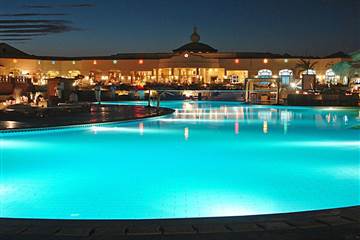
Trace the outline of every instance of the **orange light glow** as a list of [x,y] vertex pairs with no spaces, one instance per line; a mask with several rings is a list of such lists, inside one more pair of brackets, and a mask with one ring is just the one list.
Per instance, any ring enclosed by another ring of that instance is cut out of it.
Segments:
[[144,123],[140,122],[142,123],[139,123],[139,132],[141,136],[144,135]]
[[141,59],[137,62],[142,65],[143,63],[144,65],[144,60]]
[[268,63],[268,59],[264,59],[263,61],[266,65]]
[[235,63],[238,64],[240,63],[240,59],[235,59]]
[[93,64],[96,65],[97,63],[96,59],[95,61],[94,59]]
[[266,121],[264,121],[263,124],[263,133],[267,134],[269,130],[268,126],[268,122]]
[[235,134],[238,135],[239,133],[239,122],[235,122]]

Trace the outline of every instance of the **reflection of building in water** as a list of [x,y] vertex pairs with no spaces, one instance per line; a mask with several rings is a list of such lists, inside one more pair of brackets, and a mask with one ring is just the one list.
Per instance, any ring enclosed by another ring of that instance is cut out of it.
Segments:
[[292,116],[291,112],[290,112],[286,110],[281,111],[280,109],[280,118],[283,125],[284,130],[284,134],[287,134],[288,130],[288,123],[292,120]]
[[189,129],[187,126],[184,130],[184,136],[185,140],[188,140],[189,138]]
[[272,120],[272,111],[269,109],[265,110],[262,110],[258,112],[258,119],[263,120],[269,121]]
[[144,123],[142,122],[140,123],[139,124],[139,131],[140,135],[143,135],[144,133]]
[[[195,123],[204,121],[224,123],[223,122],[231,123],[232,131],[236,134],[240,134],[240,125],[245,124],[242,126],[250,125],[254,123],[258,124],[258,123],[262,124],[263,133],[269,133],[271,123],[274,127],[273,131],[277,131],[279,125],[281,128],[283,133],[287,134],[291,125],[293,125],[295,129],[299,127],[303,129],[304,125],[297,126],[300,122],[305,123],[308,121],[314,121],[317,128],[325,128],[331,125],[337,127],[345,126],[349,124],[349,116],[340,111],[328,111],[326,108],[322,109],[317,109],[318,113],[313,114],[307,113],[301,114],[297,109],[291,110],[285,108],[269,107],[249,107],[239,104],[238,108],[234,106],[220,107],[208,107],[202,106],[198,108],[199,103],[197,102],[192,103],[188,102],[182,108],[175,111],[175,119],[172,121],[182,121]],[[354,114],[358,114],[357,110]]]
[[[81,77],[82,81],[77,84],[94,84],[97,80],[105,84],[116,83],[139,85],[147,83],[169,83],[182,85],[187,84],[244,84],[246,79],[250,78],[269,79],[280,79],[283,84],[287,85],[295,79],[299,79],[302,75],[296,67],[301,57],[267,53],[230,52],[220,52],[216,49],[200,41],[200,36],[195,29],[190,42],[168,53],[121,53],[109,56],[75,57],[44,57],[27,54],[4,43],[0,44],[0,76],[11,76],[17,79],[23,78],[31,79],[34,84],[46,84],[46,79],[58,77],[74,78]],[[345,54],[337,54],[326,57],[313,59],[319,63],[314,67],[313,72],[319,82],[336,81],[340,83],[344,80],[335,75],[334,71],[330,71],[332,65],[351,58]],[[0,77],[0,82],[7,81]]]
[[[318,112],[315,116],[314,114],[316,127],[321,128],[326,128],[330,125],[333,127],[338,127],[345,126],[349,125],[349,117],[347,113],[346,115],[343,111],[331,108],[322,108],[324,109],[319,109],[319,114]],[[354,119],[359,120],[359,118],[354,117]]]
[[239,133],[239,122],[236,121],[235,124],[235,134],[238,135]]
[[229,107],[209,108],[198,108],[197,109],[196,104],[190,103],[184,103],[182,109],[177,109],[174,114],[178,119],[199,120],[211,120],[215,121],[230,120],[234,119],[239,120],[245,120],[244,107],[235,107],[227,108]]
[[263,121],[263,133],[267,134],[269,129],[268,128],[268,122],[267,121]]

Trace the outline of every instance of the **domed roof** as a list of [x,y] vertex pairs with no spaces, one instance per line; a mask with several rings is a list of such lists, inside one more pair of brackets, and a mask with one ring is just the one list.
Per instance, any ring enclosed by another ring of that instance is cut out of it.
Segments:
[[196,43],[189,43],[177,49],[176,49],[172,51],[176,53],[180,52],[184,52],[189,51],[187,52],[202,53],[216,53],[217,51],[217,50],[208,45],[203,43],[198,42]]
[[204,53],[214,53],[218,51],[218,50],[206,44],[199,42],[200,40],[200,36],[197,32],[197,28],[195,27],[194,26],[194,30],[191,36],[191,43],[186,44],[177,49],[176,49],[172,51],[176,53],[180,52],[184,52],[189,51],[187,52]]

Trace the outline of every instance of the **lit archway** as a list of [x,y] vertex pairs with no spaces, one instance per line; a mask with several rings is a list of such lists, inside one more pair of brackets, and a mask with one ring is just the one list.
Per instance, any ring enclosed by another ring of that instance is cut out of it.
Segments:
[[325,80],[327,84],[337,84],[336,74],[335,73],[332,69],[328,69],[325,73]]
[[289,85],[291,80],[292,80],[293,76],[293,71],[288,69],[284,69],[279,71],[279,76],[281,80],[282,85]]
[[272,71],[268,69],[263,69],[258,71],[258,76],[256,77],[261,78],[272,78]]
[[58,71],[48,71],[46,74],[47,77],[50,78],[54,78],[59,76],[60,74],[60,72]]
[[69,72],[68,70],[68,75],[70,78],[74,78],[82,74],[81,73],[79,70],[70,70]]

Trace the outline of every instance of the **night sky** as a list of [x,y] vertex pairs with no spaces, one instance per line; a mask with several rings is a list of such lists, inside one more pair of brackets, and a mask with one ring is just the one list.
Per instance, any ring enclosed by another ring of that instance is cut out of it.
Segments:
[[295,55],[327,55],[339,51],[350,52],[360,49],[360,0],[94,0],[88,1],[82,0],[35,1],[23,0],[0,0],[0,42],[6,42],[26,52],[38,55],[73,56],[105,55],[129,52],[169,52],[189,41],[193,26],[197,26],[202,41],[222,51],[248,51],[282,53],[287,53]]

